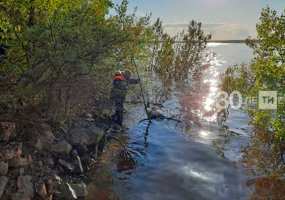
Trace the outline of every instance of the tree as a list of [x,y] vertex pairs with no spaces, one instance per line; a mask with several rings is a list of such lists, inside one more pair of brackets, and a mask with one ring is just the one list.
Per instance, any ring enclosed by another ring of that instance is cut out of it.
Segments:
[[157,19],[153,26],[153,31],[154,37],[152,49],[152,57],[150,70],[156,73],[163,84],[164,92],[161,93],[167,97],[171,90],[171,87],[174,82],[181,82],[188,81],[192,79],[191,75],[197,74],[200,69],[201,71],[201,62],[204,51],[211,36],[204,33],[202,29],[202,24],[195,21],[191,21],[186,32],[183,31],[174,37],[172,37],[163,31],[163,26],[161,20]]
[[[93,0],[89,1],[83,0],[65,0],[55,1],[33,0],[16,1],[12,0],[5,0],[0,3],[0,44],[7,46],[5,59],[0,64],[1,81],[1,88],[3,85],[3,94],[1,91],[1,100],[6,104],[6,97],[12,98],[14,102],[25,101],[24,104],[34,104],[34,99],[37,99],[37,105],[48,103],[48,99],[55,87],[60,83],[66,86],[74,83],[77,78],[83,75],[91,75],[98,76],[98,70],[106,75],[112,70],[109,66],[114,66],[115,61],[112,61],[112,57],[121,49],[125,49],[128,55],[136,54],[142,33],[146,30],[145,25],[146,18],[137,20],[132,16],[126,14],[126,0],[119,7],[121,8],[115,16],[107,16],[109,9],[113,8],[113,3],[108,0]],[[6,88],[12,84],[14,87],[13,94],[10,96],[11,89]],[[105,70],[102,70],[102,62],[109,62],[104,66]],[[96,84],[97,90],[103,82]]]
[[180,42],[176,48],[177,49],[175,63],[175,76],[176,80],[184,80],[188,78],[189,78],[189,74],[195,72],[196,69],[197,71],[200,66],[199,67],[199,63],[201,60],[203,51],[204,51],[207,45],[208,40],[210,40],[211,36],[204,33],[202,29],[202,23],[199,23],[195,21],[191,21],[189,25],[188,24],[188,29],[186,33],[183,32],[177,36],[176,37],[177,40],[183,39],[181,44]]
[[[238,66],[228,69],[223,77],[222,86],[229,89],[229,91],[236,90],[242,91],[247,96],[258,96],[258,91],[278,91],[279,96],[284,95],[285,91],[284,76],[285,78],[285,47],[285,11],[279,14],[268,7],[262,10],[260,19],[257,25],[257,39],[255,40],[248,39],[247,42],[250,47],[254,49],[254,58],[248,67],[242,66]],[[264,155],[264,147],[262,143],[270,147],[265,151],[270,155],[271,159],[269,163],[274,163],[273,169],[268,169],[268,159],[264,158],[259,158],[259,166],[263,166],[267,167],[265,171],[272,173],[279,171],[280,164],[283,165],[284,161],[285,143],[285,101],[279,101],[278,109],[273,111],[261,110],[257,108],[249,111],[252,117],[252,123],[255,127],[256,138],[253,139],[253,143],[254,149],[249,148],[249,154],[252,150],[256,155],[256,151],[260,151],[260,155]]]

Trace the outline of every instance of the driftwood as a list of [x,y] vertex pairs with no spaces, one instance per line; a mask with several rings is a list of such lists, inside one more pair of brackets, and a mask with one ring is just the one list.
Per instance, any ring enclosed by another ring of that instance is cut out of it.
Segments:
[[[143,102],[144,101],[136,100],[132,100],[128,101],[125,101],[125,103],[130,104],[142,104]],[[154,103],[148,102],[148,104],[160,107],[163,107],[163,104],[161,103],[156,103],[152,102]]]
[[[156,118],[151,117],[152,120],[168,120],[175,121],[179,123],[182,123],[182,121],[175,118],[170,117],[166,117],[164,116],[162,117],[154,117]],[[141,123],[145,121],[149,121],[149,119],[143,119],[138,122]]]

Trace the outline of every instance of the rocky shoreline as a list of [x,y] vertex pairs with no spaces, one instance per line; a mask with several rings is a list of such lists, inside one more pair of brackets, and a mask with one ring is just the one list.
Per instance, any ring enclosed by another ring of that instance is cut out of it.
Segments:
[[72,199],[83,199],[88,195],[86,183],[88,179],[87,172],[103,150],[107,136],[107,131],[110,126],[110,121],[106,120],[97,121],[90,115],[85,115],[87,116],[74,119],[70,126],[54,131],[51,126],[46,123],[41,123],[34,126],[21,127],[15,122],[0,122],[0,135],[1,139],[0,152],[0,199],[7,200],[28,200],[37,199],[41,200]]

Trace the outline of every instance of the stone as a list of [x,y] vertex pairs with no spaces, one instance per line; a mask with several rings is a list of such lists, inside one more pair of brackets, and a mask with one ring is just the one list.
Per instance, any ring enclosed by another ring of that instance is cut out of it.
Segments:
[[40,183],[36,185],[36,194],[42,198],[42,199],[46,199],[48,196],[47,188],[45,183]]
[[48,199],[53,199],[53,196],[55,192],[56,184],[55,177],[49,177],[46,181],[46,187],[48,194]]
[[90,135],[89,132],[88,134],[89,130],[85,128],[76,128],[72,130],[69,133],[69,140],[72,145],[88,145],[94,142],[95,141],[91,141]]
[[59,185],[59,199],[67,199],[72,200],[80,198],[83,198],[87,196],[88,195],[87,186],[86,187],[85,183],[63,183]]
[[63,140],[63,141],[58,142],[52,145],[51,147],[51,151],[56,153],[69,154],[71,152],[72,148],[72,147],[67,141]]
[[25,171],[25,169],[24,168],[20,168],[19,170],[19,174],[20,176],[24,175]]
[[1,147],[0,154],[0,159],[3,160],[9,160],[15,158],[19,158],[22,154],[22,143],[15,143],[17,144],[12,144],[6,145]]
[[71,187],[69,183],[63,183],[59,185],[58,188],[59,190],[58,199],[62,199],[75,200],[79,198],[77,197],[75,192]]
[[86,115],[86,119],[84,119],[88,121],[91,122],[95,121],[91,113],[87,113]]
[[82,166],[81,158],[78,156],[76,156],[77,164],[78,168],[78,172],[82,174],[84,173],[83,164]]
[[3,176],[7,174],[8,172],[8,163],[7,163],[3,161],[1,161],[0,164],[0,175]]
[[15,133],[16,125],[14,122],[0,122],[0,140],[5,141],[9,141],[10,138],[13,133]]
[[81,160],[80,155],[79,157],[78,153],[73,153],[73,162],[75,165],[75,173],[83,174],[84,172],[83,166]]
[[32,146],[34,146],[37,150],[41,151],[42,150],[49,150],[52,144],[54,143],[55,137],[52,131],[51,130],[50,126],[46,124],[42,124],[41,127],[41,131],[38,137],[34,139],[37,139],[33,141],[32,142]]
[[19,157],[21,158],[14,158],[10,160],[9,161],[9,166],[12,167],[16,168],[25,167],[31,164],[31,160],[29,158],[25,158]]
[[[32,176],[26,175],[24,176],[19,176],[17,180],[17,186],[18,190],[17,193],[22,195],[22,199],[32,199],[34,196],[34,187],[32,181]],[[18,195],[15,195],[15,199],[17,196]]]
[[48,158],[46,161],[46,165],[47,164],[50,166],[54,166],[55,164],[53,159],[52,158]]
[[[106,116],[107,117],[111,116],[113,112],[112,109],[108,108],[106,108],[102,110],[100,114],[102,115],[100,116]],[[111,106],[110,105],[110,107],[111,107]]]
[[1,176],[0,179],[0,200],[5,190],[6,186],[8,182],[8,178],[5,176]]
[[104,130],[95,126],[90,126],[87,128],[75,128],[69,131],[69,142],[73,145],[80,145],[87,146],[97,144],[104,134],[105,133]]
[[64,160],[60,159],[58,161],[60,165],[64,167],[66,169],[72,172],[74,171],[75,167],[70,163]]
[[75,193],[77,197],[82,198],[86,197],[88,194],[87,188],[86,184],[82,182],[83,183],[78,183],[70,184],[70,186]]
[[14,200],[31,200],[34,196],[34,188],[32,182],[32,177],[30,176],[19,176],[17,180],[17,188],[18,188],[17,192],[11,195],[11,199]]
[[41,139],[39,138],[38,138],[33,146],[38,150],[40,151],[44,149],[43,148],[44,145]]
[[11,195],[11,200],[31,200],[33,199],[27,196],[23,196],[25,195],[21,192],[18,192]]

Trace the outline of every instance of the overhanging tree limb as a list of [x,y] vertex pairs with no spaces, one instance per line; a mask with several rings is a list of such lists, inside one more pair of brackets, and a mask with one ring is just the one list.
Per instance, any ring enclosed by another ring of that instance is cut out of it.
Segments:
[[132,60],[135,67],[136,72],[139,79],[140,91],[144,106],[145,112],[147,116],[147,118],[149,121],[150,122],[151,122],[151,118],[150,113],[149,113],[147,108],[148,108],[144,94],[144,91],[140,76],[139,72],[138,67],[133,57]]

